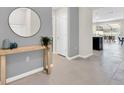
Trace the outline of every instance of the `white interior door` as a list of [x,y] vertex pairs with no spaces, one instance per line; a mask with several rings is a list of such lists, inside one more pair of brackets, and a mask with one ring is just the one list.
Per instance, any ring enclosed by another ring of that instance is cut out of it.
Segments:
[[62,9],[58,9],[56,12],[56,51],[59,55],[60,54],[64,56],[67,56],[67,8],[60,8]]

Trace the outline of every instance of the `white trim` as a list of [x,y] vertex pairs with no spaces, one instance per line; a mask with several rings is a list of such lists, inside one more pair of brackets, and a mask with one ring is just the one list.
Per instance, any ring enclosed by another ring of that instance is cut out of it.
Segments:
[[65,57],[69,60],[72,60],[78,58],[80,56],[78,55],[71,57]]
[[[56,38],[57,40],[56,31],[56,15],[53,14],[57,14],[56,13],[56,11],[60,10],[58,9],[63,9],[61,8],[55,8],[57,9],[52,8],[52,15],[53,20],[54,20],[52,24],[53,28],[53,41],[54,39],[53,44],[53,54],[59,54],[56,49]],[[68,33],[69,35],[68,28],[68,11],[69,11],[67,7],[65,7],[67,10],[67,33],[66,38],[67,36],[67,42],[66,51],[67,51],[65,55],[63,56],[69,57],[67,56],[68,54],[68,44],[69,42],[68,35],[69,37]],[[54,18],[53,15],[55,16]]]
[[28,76],[39,72],[43,70],[43,67],[42,67],[35,69],[31,71],[25,73],[12,77],[8,78],[6,81],[6,83],[9,83],[14,81]]
[[81,55],[78,56],[85,59],[93,55],[93,53],[83,56]]
[[65,57],[69,60],[72,60],[77,58],[80,57],[84,59],[85,59],[93,55],[93,53],[83,56],[81,55],[77,55],[72,57]]

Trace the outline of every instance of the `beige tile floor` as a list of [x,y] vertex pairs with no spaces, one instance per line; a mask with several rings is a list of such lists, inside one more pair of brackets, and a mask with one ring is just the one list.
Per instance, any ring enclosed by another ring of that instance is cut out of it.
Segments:
[[53,55],[53,62],[54,66],[52,70],[52,74],[50,75],[46,75],[45,73],[41,72],[30,76],[16,81],[9,84],[12,85],[47,85],[52,84],[52,85],[56,84],[63,85],[73,85],[71,84],[78,85],[103,85],[108,84],[106,85],[115,84],[124,84],[124,46],[121,47],[118,43],[116,44],[104,44],[104,50],[102,51],[94,51],[94,55],[91,57],[90,57],[87,59],[78,58],[74,60],[69,61],[65,58],[58,55]]

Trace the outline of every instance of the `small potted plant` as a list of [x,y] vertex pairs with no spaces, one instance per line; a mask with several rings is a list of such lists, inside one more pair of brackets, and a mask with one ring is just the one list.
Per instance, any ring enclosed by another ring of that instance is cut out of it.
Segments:
[[52,44],[52,38],[45,36],[46,37],[41,37],[41,45],[46,46],[44,47],[48,47],[49,44]]

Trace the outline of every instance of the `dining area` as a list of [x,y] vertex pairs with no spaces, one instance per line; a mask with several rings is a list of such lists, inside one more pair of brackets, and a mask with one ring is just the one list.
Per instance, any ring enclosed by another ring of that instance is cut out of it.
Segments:
[[104,42],[109,43],[113,43],[111,42],[115,43],[117,40],[122,47],[124,43],[124,36],[118,36],[118,41],[116,36],[103,36],[104,38]]
[[104,35],[103,38],[104,36],[104,41],[108,43],[116,42],[116,36],[112,35],[114,36],[110,35],[106,36],[108,35]]

